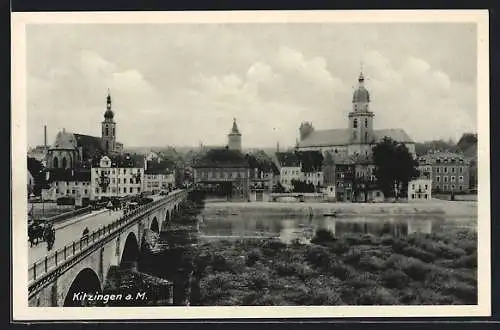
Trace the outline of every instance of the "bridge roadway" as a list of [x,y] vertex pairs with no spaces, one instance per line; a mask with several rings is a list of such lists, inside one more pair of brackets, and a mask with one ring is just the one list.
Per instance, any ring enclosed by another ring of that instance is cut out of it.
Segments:
[[[30,265],[44,258],[47,254],[51,253],[80,238],[85,228],[88,228],[90,233],[104,226],[109,224],[123,216],[123,210],[112,211],[106,210],[93,211],[92,214],[82,215],[72,219],[69,219],[61,223],[54,225],[56,232],[54,245],[51,251],[47,251],[47,246],[46,242],[41,242],[37,245],[29,248],[28,257],[29,263]],[[149,197],[156,201],[166,196],[153,195]]]

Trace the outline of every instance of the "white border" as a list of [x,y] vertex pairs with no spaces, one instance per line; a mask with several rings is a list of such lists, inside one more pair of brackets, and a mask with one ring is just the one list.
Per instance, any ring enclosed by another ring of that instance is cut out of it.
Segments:
[[[243,11],[213,12],[110,12],[12,13],[12,157],[13,247],[13,317],[14,321],[33,320],[146,319],[279,318],[360,317],[432,317],[459,316],[491,316],[490,221],[489,101],[489,19],[487,10],[453,11],[383,11]],[[27,139],[26,124],[26,46],[25,25],[30,24],[81,24],[186,23],[314,23],[336,23],[387,23],[434,22],[451,23],[468,22],[477,24],[478,92],[477,96],[479,145],[478,152],[478,218],[478,306],[376,306],[362,307],[358,306],[284,307],[184,307],[92,308],[28,307],[27,276],[27,237],[25,221],[27,207],[26,188],[27,179],[26,158]]]

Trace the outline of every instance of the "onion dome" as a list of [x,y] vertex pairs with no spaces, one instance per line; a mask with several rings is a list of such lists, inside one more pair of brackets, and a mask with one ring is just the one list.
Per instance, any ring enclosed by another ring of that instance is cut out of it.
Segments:
[[104,118],[106,119],[110,119],[110,120],[114,118],[114,113],[111,109],[111,97],[109,93],[108,92],[107,99],[107,109],[104,114]]
[[358,79],[359,84],[358,88],[354,91],[353,98],[353,103],[366,103],[370,102],[370,96],[368,91],[364,86],[364,77],[362,72],[361,72]]

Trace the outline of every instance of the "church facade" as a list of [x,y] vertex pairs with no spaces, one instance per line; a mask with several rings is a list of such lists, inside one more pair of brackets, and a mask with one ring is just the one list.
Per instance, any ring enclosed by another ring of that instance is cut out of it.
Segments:
[[358,88],[353,92],[352,105],[352,109],[348,114],[348,121],[347,128],[343,128],[323,130],[315,130],[311,122],[303,122],[300,127],[300,139],[297,145],[298,151],[321,151],[324,155],[328,152],[332,154],[334,158],[341,158],[357,156],[364,156],[370,158],[372,154],[372,147],[386,137],[390,138],[405,145],[413,156],[416,157],[414,142],[403,129],[398,128],[394,129],[374,129],[374,120],[375,114],[370,109],[370,94],[365,86],[365,79],[363,73],[360,73],[358,80]]

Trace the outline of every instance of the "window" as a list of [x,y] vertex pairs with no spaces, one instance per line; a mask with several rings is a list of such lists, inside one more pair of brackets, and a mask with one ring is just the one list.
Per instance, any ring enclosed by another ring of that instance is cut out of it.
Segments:
[[88,194],[88,190],[86,189],[84,189],[84,193],[85,195]]
[[141,188],[139,187],[137,187],[137,192],[140,192],[141,190]]
[[130,185],[131,184],[133,183],[133,179],[131,177],[129,180]]
[[463,191],[463,186],[460,185],[459,188],[460,191]]
[[116,188],[112,188],[112,193],[116,193]]
[[425,188],[426,191],[428,189],[428,185],[426,183]]
[[119,177],[117,180],[118,184],[122,183],[121,182],[121,179]]
[[454,172],[455,174],[455,167],[453,167],[451,169],[453,174]]
[[353,128],[357,128],[358,126],[358,122],[356,118],[353,120]]
[[[368,139],[368,134],[369,133],[365,132],[365,143]],[[366,150],[365,153],[366,154],[367,154]]]
[[452,190],[456,189],[455,188],[455,185],[453,185],[455,184],[451,185]]
[[115,136],[115,129],[113,126],[112,131],[112,135]]
[[413,199],[415,199],[415,194],[412,194],[411,197]]
[[73,188],[72,193],[73,194],[75,194],[75,190]]
[[96,194],[99,193],[99,188],[96,188],[95,191]]
[[440,176],[436,176],[436,182],[438,182],[439,184],[440,180]]
[[127,191],[125,186],[123,189],[123,193],[126,193]]
[[365,128],[368,128],[368,119],[365,119]]
[[446,176],[443,177],[443,182],[446,183],[448,182],[448,177]]
[[436,167],[436,173],[440,173],[440,168],[438,167]]
[[131,186],[129,189],[130,194],[131,193],[133,192],[133,188]]
[[444,167],[444,173],[447,173],[448,171],[448,167]]
[[425,194],[424,193],[424,198],[427,199],[429,198],[427,196],[429,195]]
[[414,191],[415,188],[415,184],[412,184],[412,188]]
[[451,182],[455,182],[455,176],[451,176]]

